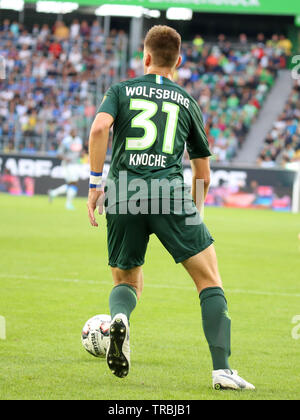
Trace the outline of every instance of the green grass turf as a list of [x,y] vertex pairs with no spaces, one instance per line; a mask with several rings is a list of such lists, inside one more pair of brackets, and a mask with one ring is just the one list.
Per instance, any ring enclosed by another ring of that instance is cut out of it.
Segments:
[[94,358],[83,349],[80,339],[81,330],[87,318],[100,313],[108,313],[108,298],[111,288],[111,277],[107,259],[105,219],[99,217],[100,228],[91,228],[87,218],[85,200],[76,199],[77,211],[71,212],[65,211],[63,198],[59,198],[50,206],[45,197],[11,197],[1,194],[0,199],[0,314],[6,318],[6,340],[0,340],[0,399],[64,399],[137,400],[268,399],[299,399],[299,370],[300,340],[292,339],[292,317],[300,315],[299,264],[300,243],[298,236],[300,229],[300,215],[284,214],[266,211],[206,208],[206,222],[215,239],[219,263],[232,320],[232,347],[231,366],[258,388],[255,392],[217,392],[211,388],[211,362],[207,344],[202,331],[199,301],[195,288],[182,266],[176,265],[155,237],[151,238],[144,268],[145,286],[141,300],[131,317],[132,370],[126,379],[118,379],[111,374],[104,360]]

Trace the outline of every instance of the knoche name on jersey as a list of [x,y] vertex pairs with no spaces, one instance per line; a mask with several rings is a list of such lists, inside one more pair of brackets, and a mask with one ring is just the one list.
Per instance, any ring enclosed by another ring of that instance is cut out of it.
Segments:
[[145,153],[139,154],[135,153],[131,153],[129,157],[129,165],[132,166],[140,166],[161,167],[165,168],[166,166],[166,156],[161,155],[157,154],[149,154]]

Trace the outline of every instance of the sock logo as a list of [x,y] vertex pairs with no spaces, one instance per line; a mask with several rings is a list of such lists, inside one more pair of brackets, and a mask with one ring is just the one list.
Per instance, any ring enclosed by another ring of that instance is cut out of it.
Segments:
[[225,317],[229,319],[230,320],[232,319],[230,318],[228,310],[225,310],[223,313]]

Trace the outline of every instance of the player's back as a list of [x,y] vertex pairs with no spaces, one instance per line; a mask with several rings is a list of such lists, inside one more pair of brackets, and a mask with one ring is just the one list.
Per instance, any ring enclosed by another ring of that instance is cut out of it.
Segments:
[[182,162],[185,144],[191,158],[210,156],[209,150],[200,110],[195,100],[181,87],[167,78],[152,73],[144,76],[116,84],[109,89],[100,107],[99,112],[107,112],[114,117],[113,137],[111,167],[108,178],[118,184],[120,173],[126,172],[127,179],[143,179],[148,183],[153,179],[167,179],[171,180],[177,177],[183,180]]

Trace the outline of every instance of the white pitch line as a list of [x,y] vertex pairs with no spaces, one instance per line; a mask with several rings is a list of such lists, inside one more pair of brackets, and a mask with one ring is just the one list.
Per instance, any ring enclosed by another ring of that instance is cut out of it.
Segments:
[[5,340],[6,338],[6,322],[5,317],[1,316],[0,317],[0,339]]
[[[29,280],[53,281],[57,282],[72,283],[80,283],[96,285],[105,284],[112,284],[112,281],[108,281],[85,280],[73,278],[42,278],[41,276],[33,275],[10,274],[6,274],[0,273],[0,278],[11,278]],[[244,289],[228,289],[224,288],[226,293],[235,294],[249,294],[269,296],[290,297],[300,297],[300,293],[292,293],[280,292],[264,291]],[[181,286],[162,284],[158,285],[149,283],[151,284],[145,284],[145,288],[157,288],[159,289],[164,288],[168,288],[182,290],[186,290],[193,291],[193,286],[191,282],[191,287],[187,286]]]
[[251,290],[231,289],[225,289],[226,292],[240,294],[249,294],[262,295],[271,296],[290,297],[300,297],[300,294],[298,293],[294,293],[276,292],[272,292]]
[[[70,279],[66,278],[44,278],[40,276],[34,275],[24,275],[4,274],[0,273],[0,278],[12,278],[26,280],[33,280],[50,281],[63,282],[78,283],[99,284],[101,283],[99,281],[89,280],[82,280],[74,278]],[[109,282],[104,282],[107,283]]]

